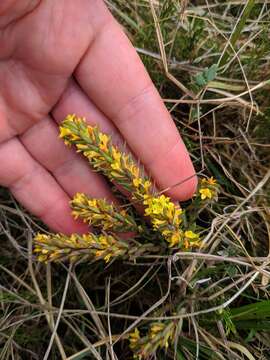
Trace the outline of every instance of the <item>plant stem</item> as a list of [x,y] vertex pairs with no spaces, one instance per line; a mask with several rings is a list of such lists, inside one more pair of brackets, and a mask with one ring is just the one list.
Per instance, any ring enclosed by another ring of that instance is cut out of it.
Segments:
[[249,16],[251,11],[255,4],[255,0],[248,0],[235,27],[234,31],[233,31],[229,40],[229,44],[228,44],[226,49],[219,63],[220,67],[224,66],[226,63],[230,54],[230,53],[229,49],[234,48],[235,45],[244,27]]

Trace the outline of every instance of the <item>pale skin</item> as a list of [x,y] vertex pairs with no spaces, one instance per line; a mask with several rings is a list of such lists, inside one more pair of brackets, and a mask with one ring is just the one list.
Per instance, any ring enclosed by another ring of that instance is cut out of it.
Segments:
[[88,229],[85,225],[73,219],[70,214],[69,201],[76,192],[86,192],[89,196],[114,199],[109,186],[102,176],[92,171],[85,160],[71,149],[66,147],[58,137],[58,125],[69,112],[86,117],[90,125],[98,124],[101,130],[110,134],[117,143],[124,143],[143,164],[160,189],[171,188],[166,193],[176,200],[185,200],[191,197],[196,188],[197,181],[190,157],[172,120],[139,57],[120,26],[112,16],[102,0],[1,0],[0,7],[0,185],[8,187],[16,198],[31,212],[37,216],[53,230],[69,234],[73,232],[83,232]]

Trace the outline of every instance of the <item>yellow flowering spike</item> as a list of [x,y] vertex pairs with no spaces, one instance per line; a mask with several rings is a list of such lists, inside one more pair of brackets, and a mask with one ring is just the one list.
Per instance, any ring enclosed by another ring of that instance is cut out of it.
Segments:
[[35,247],[34,251],[38,256],[38,260],[43,262],[54,261],[59,261],[68,259],[73,262],[82,259],[86,260],[87,259],[101,258],[106,262],[110,261],[113,258],[126,255],[129,250],[129,245],[127,241],[122,241],[114,236],[105,234],[99,235],[89,233],[84,235],[72,234],[70,237],[63,234],[48,234],[50,235],[38,234],[34,240]]
[[[78,151],[83,153],[88,158],[89,162],[97,171],[101,172],[112,181],[117,183],[133,194],[133,198],[137,200],[143,200],[135,185],[133,185],[133,179],[139,177],[143,180],[148,180],[143,174],[130,155],[125,154],[121,152],[113,145],[109,136],[100,132],[97,127],[93,127],[87,124],[84,118],[80,118],[70,114],[63,122],[60,129],[60,135],[66,143],[76,146]],[[148,182],[145,186],[149,187]]]
[[[62,122],[60,135],[68,144],[76,146],[78,151],[83,153],[88,159],[90,164],[98,171],[104,174],[108,179],[121,186],[131,194],[132,200],[145,204],[145,215],[149,216],[155,230],[160,232],[171,247],[176,246],[180,247],[183,246],[183,231],[179,228],[182,221],[182,212],[181,208],[173,203],[168,196],[154,194],[153,186],[151,181],[138,166],[130,155],[121,152],[118,148],[113,145],[109,136],[100,132],[98,128],[87,125],[85,119],[70,115]],[[95,214],[96,224],[99,220],[101,225],[109,229],[108,221],[102,220],[102,214]],[[89,220],[86,209],[85,208],[82,217]],[[79,212],[82,213],[81,209],[76,208],[74,215],[79,216]]]
[[162,348],[167,349],[169,345],[173,343],[175,336],[177,325],[177,323],[173,322],[167,323],[154,323],[150,324],[148,332],[145,336],[141,337],[140,333],[137,329],[129,335],[130,348],[133,352],[135,359],[147,359],[154,355],[159,348],[162,349]]
[[91,199],[86,195],[78,192],[70,203],[72,209],[72,213],[75,218],[81,218],[85,222],[96,227],[102,228],[102,230],[107,231],[121,232],[138,231],[138,228],[133,217],[128,214],[124,209],[119,208],[113,204],[108,203],[105,199]]

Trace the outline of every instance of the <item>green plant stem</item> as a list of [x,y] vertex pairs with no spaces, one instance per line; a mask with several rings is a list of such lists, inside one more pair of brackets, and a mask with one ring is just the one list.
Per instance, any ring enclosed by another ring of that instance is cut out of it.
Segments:
[[238,40],[243,29],[249,16],[251,11],[255,4],[255,0],[248,0],[243,10],[239,20],[229,40],[230,44],[227,48],[222,57],[220,60],[219,65],[221,67],[225,65],[227,61],[230,54],[229,50],[235,46],[237,40]]

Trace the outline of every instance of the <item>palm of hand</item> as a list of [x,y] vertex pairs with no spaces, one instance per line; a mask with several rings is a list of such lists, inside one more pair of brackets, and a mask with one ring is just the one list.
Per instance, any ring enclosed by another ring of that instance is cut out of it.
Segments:
[[[84,226],[70,219],[68,201],[79,190],[92,196],[114,198],[102,177],[90,171],[86,163],[74,153],[66,149],[58,139],[57,123],[63,119],[67,113],[74,112],[88,117],[92,123],[97,123],[103,130],[112,134],[115,141],[121,143],[123,138],[134,153],[146,166],[161,188],[170,186],[192,175],[194,170],[184,146],[172,121],[134,50],[118,25],[100,0],[80,0],[75,2],[71,0],[48,0],[36,1],[24,0],[13,6],[11,0],[4,0],[0,5],[0,161],[1,165],[0,184],[9,187],[17,199],[55,230],[68,233],[84,231]],[[175,188],[170,193],[179,199],[188,197],[194,189],[196,182],[194,178]],[[154,156],[158,150],[159,157]]]
[[7,107],[6,111],[7,121],[5,128],[1,128],[0,141],[22,134],[32,125],[49,114],[66,88],[68,80],[85,52],[91,40],[91,28],[87,25],[89,18],[85,13],[83,6],[79,6],[72,1],[42,1],[17,20],[11,21],[2,29],[0,54],[2,62],[0,75],[1,85],[1,95]]

